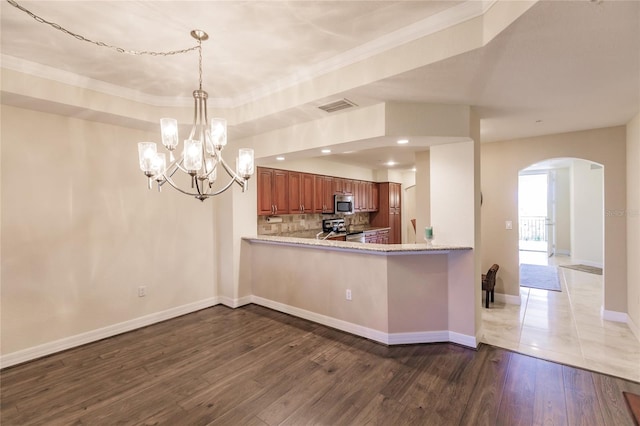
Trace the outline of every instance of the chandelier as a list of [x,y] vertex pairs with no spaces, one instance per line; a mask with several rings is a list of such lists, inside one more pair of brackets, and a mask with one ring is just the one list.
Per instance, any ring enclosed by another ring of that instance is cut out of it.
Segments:
[[[248,180],[254,172],[254,153],[252,149],[241,148],[236,159],[236,169],[232,170],[222,156],[222,151],[227,143],[227,124],[225,119],[219,118],[207,119],[207,92],[202,89],[202,54],[201,43],[209,38],[207,33],[200,30],[193,30],[190,35],[198,41],[199,65],[199,88],[193,91],[194,105],[193,124],[188,138],[184,140],[181,154],[176,158],[173,153],[179,145],[177,120],[170,118],[160,118],[162,143],[169,153],[169,163],[165,153],[158,152],[156,142],[138,142],[139,167],[148,178],[148,188],[152,189],[154,180],[159,191],[167,183],[181,193],[192,196],[202,201],[225,191],[231,187],[234,182],[241,186],[243,193],[247,188]],[[190,175],[191,187],[186,189],[181,188],[172,178],[178,172]],[[229,177],[229,181],[215,188],[213,187],[221,167]]]
[[[227,143],[227,121],[220,118],[207,119],[207,92],[202,89],[202,42],[209,38],[206,32],[199,30],[191,30],[191,36],[197,40],[197,46],[179,50],[161,52],[132,50],[93,40],[37,15],[19,4],[14,0],[6,0],[9,4],[27,14],[39,23],[45,24],[78,40],[125,54],[134,55],[168,56],[186,53],[198,49],[199,59],[199,88],[193,92],[194,104],[194,115],[192,128],[188,138],[184,141],[179,158],[175,158],[173,153],[179,145],[177,120],[169,118],[160,119],[162,142],[169,154],[169,163],[165,153],[159,153],[155,142],[138,142],[139,166],[147,177],[150,190],[155,180],[159,191],[165,183],[184,194],[193,196],[202,201],[225,191],[231,187],[234,182],[242,187],[243,192],[247,190],[248,180],[254,172],[254,154],[252,149],[240,149],[236,162],[236,169],[232,170],[222,157],[222,151]],[[178,171],[190,176],[191,188],[183,189],[172,178]],[[214,188],[215,183],[220,167],[229,175],[229,181]]]

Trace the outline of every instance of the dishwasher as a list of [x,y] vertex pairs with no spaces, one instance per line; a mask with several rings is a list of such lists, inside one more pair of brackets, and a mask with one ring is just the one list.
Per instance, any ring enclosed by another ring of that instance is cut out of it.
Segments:
[[347,242],[354,242],[365,243],[365,239],[364,232],[357,232],[355,233],[347,234],[346,239]]

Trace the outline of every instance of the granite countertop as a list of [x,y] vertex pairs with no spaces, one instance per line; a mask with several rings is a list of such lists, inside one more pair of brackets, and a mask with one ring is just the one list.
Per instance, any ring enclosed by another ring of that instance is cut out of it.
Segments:
[[339,250],[369,252],[381,254],[405,254],[426,253],[430,252],[435,253],[441,253],[456,250],[471,250],[471,247],[444,245],[437,245],[429,246],[425,243],[419,244],[384,244],[364,243],[344,241],[322,240],[315,239],[315,233],[313,238],[276,236],[267,236],[243,237],[243,239],[253,242],[286,245],[294,245],[302,247],[317,248],[324,248],[332,250]]
[[[317,229],[315,230],[295,231],[278,235],[269,235],[275,237],[302,238],[309,238],[316,239],[316,235],[322,230]],[[389,227],[375,227],[368,226],[364,227],[356,227],[352,229],[347,232],[341,232],[333,234],[332,237],[338,237],[361,232],[366,232],[384,230],[389,230]],[[325,232],[320,235],[319,239],[326,237],[330,232]]]

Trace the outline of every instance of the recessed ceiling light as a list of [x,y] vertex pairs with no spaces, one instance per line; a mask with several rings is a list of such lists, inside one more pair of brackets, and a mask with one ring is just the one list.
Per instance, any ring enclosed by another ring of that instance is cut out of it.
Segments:
[[397,141],[397,144],[408,144],[409,142],[409,140],[407,139],[401,139]]
[[389,161],[386,163],[384,163],[388,166],[393,166],[397,164],[393,161]]
[[324,154],[332,153],[331,152],[331,150],[329,149],[323,149],[320,151]]
[[416,172],[417,170],[415,167],[411,169],[412,172]]
[[285,159],[286,158],[282,156],[278,156],[277,158],[276,156],[276,160],[280,161],[284,161]]

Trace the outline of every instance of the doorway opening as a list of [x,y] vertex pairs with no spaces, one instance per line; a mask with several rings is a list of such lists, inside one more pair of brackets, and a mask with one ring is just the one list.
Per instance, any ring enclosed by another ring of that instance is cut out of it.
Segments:
[[602,165],[586,160],[571,158],[554,158],[529,166],[519,172],[518,201],[518,222],[520,263],[544,265],[557,263],[556,255],[571,258],[572,262],[603,268],[604,227],[604,170]]

